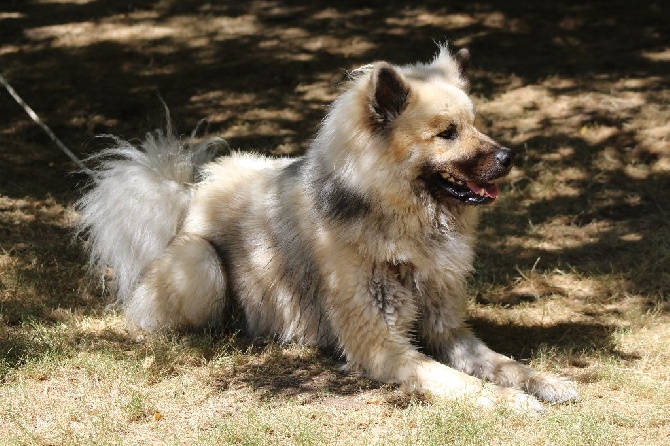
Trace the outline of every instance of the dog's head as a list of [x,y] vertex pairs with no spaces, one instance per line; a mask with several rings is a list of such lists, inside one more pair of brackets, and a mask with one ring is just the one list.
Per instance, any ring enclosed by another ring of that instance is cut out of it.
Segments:
[[440,203],[477,205],[492,202],[499,193],[494,181],[508,174],[513,164],[515,154],[476,129],[474,107],[466,92],[466,83],[462,71],[469,55],[465,49],[451,56],[446,47],[442,47],[432,63],[396,67],[385,62],[374,63],[369,69],[369,75],[360,100],[365,103],[363,118],[379,148],[390,151],[385,156],[392,156],[394,163],[402,168],[415,187],[427,192]]

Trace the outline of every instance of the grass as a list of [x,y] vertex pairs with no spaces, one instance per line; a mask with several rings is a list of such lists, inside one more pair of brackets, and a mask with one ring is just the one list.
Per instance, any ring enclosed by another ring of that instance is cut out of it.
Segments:
[[147,337],[127,330],[122,315],[106,307],[110,299],[89,276],[81,244],[71,239],[72,203],[85,177],[68,173],[74,169],[12,101],[0,99],[0,322],[0,445],[162,444],[503,445],[664,445],[670,443],[670,230],[667,207],[670,197],[668,46],[667,4],[653,1],[643,8],[632,2],[610,1],[606,12],[596,3],[507,1],[497,5],[475,1],[457,7],[429,1],[411,6],[392,1],[370,8],[348,0],[326,9],[313,2],[247,2],[243,4],[140,0],[130,5],[78,0],[33,0],[0,6],[0,64],[3,74],[73,151],[82,156],[98,149],[95,134],[110,133],[133,139],[162,121],[157,92],[170,106],[179,128],[189,130],[206,116],[210,133],[226,137],[232,146],[288,155],[302,152],[344,76],[342,71],[381,58],[403,63],[431,57],[433,38],[469,46],[474,57],[470,76],[482,130],[518,150],[517,164],[496,203],[483,214],[470,306],[470,324],[491,347],[542,370],[564,374],[578,383],[581,399],[568,405],[548,406],[545,415],[533,418],[499,409],[483,411],[465,404],[403,394],[396,388],[340,371],[341,363],[323,352],[215,331]]
[[[546,415],[538,419],[501,410],[484,412],[463,404],[435,400],[421,401],[387,386],[377,386],[361,378],[335,375],[331,364],[318,353],[298,346],[254,345],[238,337],[199,335],[148,338],[138,343],[124,333],[121,315],[91,316],[73,315],[65,322],[49,326],[36,324],[13,328],[11,333],[24,333],[24,352],[42,352],[22,355],[20,363],[4,357],[13,366],[4,376],[0,394],[4,441],[8,444],[343,444],[575,444],[624,444],[642,436],[647,444],[661,444],[667,430],[670,387],[667,380],[670,358],[661,340],[670,335],[668,319],[657,314],[638,315],[633,326],[610,333],[611,351],[598,350],[562,352],[546,345],[535,350],[529,362],[539,370],[561,370],[580,383],[581,401],[569,405],[549,407]],[[303,371],[302,379],[286,380],[287,375]],[[527,320],[529,316],[523,308],[514,311]]]

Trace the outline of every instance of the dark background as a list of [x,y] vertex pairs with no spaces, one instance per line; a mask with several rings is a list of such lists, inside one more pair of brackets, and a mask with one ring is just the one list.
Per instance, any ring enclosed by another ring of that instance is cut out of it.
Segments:
[[[103,142],[95,135],[111,133],[131,140],[164,123],[161,97],[168,105],[179,132],[189,134],[201,119],[208,119],[208,134],[225,136],[233,147],[278,154],[300,154],[307,146],[347,70],[381,58],[399,64],[431,59],[437,43],[449,40],[455,49],[466,45],[472,53],[471,89],[477,103],[505,103],[506,93],[541,86],[545,99],[542,104],[519,111],[484,113],[481,120],[484,131],[523,152],[510,197],[484,218],[491,230],[483,231],[478,266],[485,267],[475,280],[501,287],[541,257],[541,272],[561,267],[584,276],[620,277],[622,288],[606,289],[604,298],[615,299],[625,295],[641,296],[652,304],[668,300],[670,171],[668,142],[670,49],[670,1],[541,1],[395,2],[334,2],[249,1],[107,0],[42,2],[25,0],[4,0],[0,6],[0,71],[57,135],[81,158],[96,151]],[[78,244],[73,244],[63,217],[86,179],[3,89],[0,100],[0,247],[11,257],[20,260],[21,275],[57,305],[81,302],[80,284],[86,262]],[[533,233],[533,224],[549,222],[573,235],[595,223],[602,225],[602,232],[585,242],[559,250],[542,248],[542,233]],[[554,177],[577,170],[580,176],[563,180],[576,193],[547,199],[536,188],[550,171]],[[9,321],[40,309],[18,299],[5,301],[3,309]],[[552,96],[578,103],[560,120],[554,117]],[[530,135],[520,132],[514,122],[546,114]],[[506,242],[511,235],[539,242],[532,249]],[[603,128],[606,136],[592,140],[583,135]],[[611,156],[617,163],[604,169],[601,161]],[[58,278],[67,279],[68,286],[56,284]],[[538,297],[517,293],[520,300]]]

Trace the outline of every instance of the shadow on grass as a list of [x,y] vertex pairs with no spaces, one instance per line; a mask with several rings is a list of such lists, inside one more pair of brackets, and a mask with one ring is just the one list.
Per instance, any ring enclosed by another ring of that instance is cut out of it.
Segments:
[[[630,293],[664,292],[670,258],[655,246],[658,240],[670,240],[667,217],[659,212],[660,203],[670,201],[670,178],[665,171],[635,180],[622,167],[605,172],[596,161],[612,147],[623,164],[651,165],[661,154],[639,143],[635,118],[652,104],[664,106],[658,95],[668,88],[668,24],[660,18],[669,15],[668,2],[648,1],[643,8],[629,1],[597,2],[506,2],[476,1],[454,6],[428,0],[409,6],[401,2],[342,2],[326,7],[315,1],[222,3],[143,0],[127,4],[102,0],[90,2],[53,3],[9,1],[2,4],[0,65],[5,76],[66,143],[80,156],[98,150],[94,134],[113,133],[132,139],[163,123],[158,92],[172,108],[179,127],[188,133],[202,117],[210,120],[209,132],[227,136],[232,146],[269,152],[282,145],[285,154],[303,152],[346,70],[379,58],[404,63],[428,59],[436,49],[431,41],[449,39],[457,46],[467,45],[473,53],[472,92],[491,99],[521,85],[541,84],[551,77],[565,81],[548,87],[548,94],[576,96],[609,89],[619,80],[634,80],[618,92],[640,96],[639,105],[604,110],[599,105],[574,107],[565,118],[551,118],[551,110],[532,106],[514,117],[545,116],[533,135],[516,137],[518,147],[529,147],[520,164],[530,184],[543,178],[542,161],[559,147],[571,147],[574,153],[548,166],[579,169],[584,177],[569,184],[580,193],[536,201],[520,210],[511,206],[493,219],[497,231],[532,238],[526,222],[542,222],[561,215],[576,216],[577,225],[607,219],[634,234],[644,224],[639,215],[657,215],[655,229],[642,229],[642,243],[621,245],[631,256],[611,256],[620,246],[606,235],[573,251],[508,250],[498,264],[511,266],[498,277],[513,274],[520,258],[532,263],[539,256],[547,263],[565,262],[587,275],[604,272],[591,258],[608,258],[607,270],[630,276]],[[65,203],[72,201],[85,177],[65,174],[75,168],[5,94],[0,104],[0,158],[4,171],[0,178],[0,194],[13,198],[52,196]],[[579,133],[583,127],[611,127],[611,137],[591,143]],[[641,275],[631,266],[656,254],[653,274]],[[496,138],[514,137],[514,131],[491,121],[486,128]],[[26,241],[10,236],[3,239],[3,248]]]
[[[158,92],[171,107],[179,128],[190,131],[202,117],[210,119],[210,133],[226,135],[233,146],[269,152],[281,145],[289,146],[288,154],[304,151],[346,70],[380,58],[403,64],[430,58],[435,50],[432,41],[448,40],[471,49],[474,65],[470,73],[473,94],[492,100],[519,86],[537,84],[555,76],[571,86],[549,88],[551,94],[574,96],[607,89],[620,80],[633,79],[633,84],[620,90],[640,96],[639,104],[606,112],[599,108],[573,108],[565,119],[541,119],[535,135],[523,136],[493,120],[487,123],[487,132],[531,147],[520,160],[526,176],[516,195],[531,200],[530,204],[503,203],[485,216],[485,223],[495,228],[494,235],[483,234],[478,263],[479,280],[504,286],[516,273],[518,265],[531,265],[540,256],[546,270],[564,264],[589,277],[616,273],[627,277],[627,292],[667,298],[670,228],[664,204],[670,202],[670,178],[665,170],[634,178],[625,168],[632,164],[650,169],[663,153],[639,143],[636,118],[652,105],[665,106],[658,98],[668,87],[669,2],[649,1],[642,5],[626,0],[603,2],[474,1],[452,6],[432,0],[413,4],[392,1],[361,3],[348,0],[324,8],[322,2],[273,1],[227,2],[161,0],[65,2],[51,3],[11,0],[0,5],[0,65],[5,76],[61,138],[80,156],[96,150],[94,135],[109,132],[133,139],[163,122]],[[53,312],[63,307],[82,312],[101,312],[105,303],[86,292],[85,261],[63,225],[51,222],[60,217],[41,210],[50,198],[65,206],[73,201],[84,176],[66,174],[75,168],[4,93],[0,91],[0,196],[14,201],[0,206],[0,246],[9,263],[0,263],[0,325],[0,351],[9,367],[19,367],[23,359],[61,349],[38,336],[32,325],[52,327],[59,321]],[[240,379],[263,392],[335,391],[345,394],[376,384],[339,372],[327,355],[302,360],[270,353],[258,363],[248,362],[233,379],[222,375],[220,387],[230,386]],[[543,327],[499,326],[489,321],[473,320],[485,340],[500,351],[523,359],[544,346],[616,353],[611,340],[612,326],[569,323]],[[576,229],[603,220],[611,225],[580,245],[557,249],[529,248],[504,242],[512,236],[540,241],[531,226],[567,215]],[[582,177],[568,181],[575,194],[534,199],[530,189],[549,169],[558,170],[576,168]],[[591,126],[608,127],[613,135],[594,142],[580,135],[580,129]],[[106,339],[93,336],[83,342],[94,349],[108,344],[126,349],[127,339]],[[598,164],[611,150],[623,165],[607,170]],[[530,107],[512,118],[551,115],[547,109]],[[215,344],[192,347],[209,359]],[[553,153],[566,146],[572,153],[552,162]]]
[[534,326],[510,324],[500,324],[484,318],[473,318],[468,321],[475,333],[490,347],[498,352],[522,361],[527,360],[540,351],[549,349],[560,354],[573,355],[592,354],[597,352],[607,354],[615,358],[624,360],[639,359],[639,356],[622,352],[617,349],[612,335],[620,327],[598,323],[572,322],[564,322]]
[[219,374],[215,383],[222,390],[232,390],[240,386],[252,388],[259,398],[268,400],[277,397],[297,398],[304,402],[310,399],[335,395],[344,396],[357,394],[363,391],[385,388],[390,389],[394,387],[367,379],[358,374],[345,371],[343,362],[336,360],[330,351],[322,351],[297,347],[283,348],[272,343],[268,344],[258,340],[250,341],[242,338],[237,341],[251,342],[251,347],[247,347],[244,352],[247,359],[223,373]]

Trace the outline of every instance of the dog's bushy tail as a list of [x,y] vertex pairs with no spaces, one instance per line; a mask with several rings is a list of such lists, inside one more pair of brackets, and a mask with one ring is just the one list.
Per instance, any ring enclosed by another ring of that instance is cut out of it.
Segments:
[[168,118],[167,130],[148,133],[139,147],[111,135],[113,145],[87,160],[96,164],[95,177],[87,190],[75,205],[80,215],[75,231],[87,239],[91,265],[105,275],[105,269],[110,267],[113,279],[110,283],[120,302],[126,301],[133,291],[144,269],[164,251],[179,229],[192,193],[192,185],[198,178],[200,166],[216,156],[216,149],[228,145],[221,138],[212,138],[195,145],[184,144],[172,131]]

